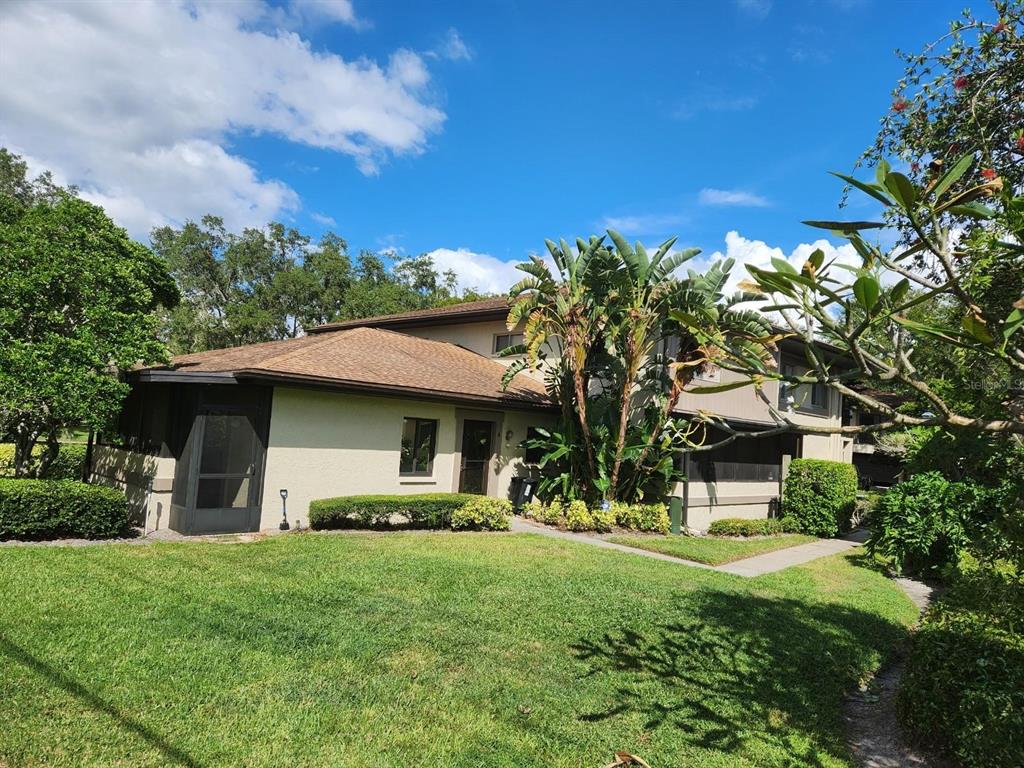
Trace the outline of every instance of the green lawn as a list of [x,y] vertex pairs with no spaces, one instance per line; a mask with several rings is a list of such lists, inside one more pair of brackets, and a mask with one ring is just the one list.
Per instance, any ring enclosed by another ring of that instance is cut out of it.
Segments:
[[895,586],[851,557],[834,557],[751,580],[526,534],[364,533],[336,535],[297,535],[238,545],[197,544],[109,545],[86,548],[0,548],[0,766],[299,766],[590,767],[611,763],[615,749],[632,750],[656,768],[671,766],[849,766],[841,735],[840,694],[880,662],[904,637],[917,612]]
[[797,534],[787,534],[771,537],[740,539],[703,536],[654,536],[620,535],[609,537],[610,541],[624,545],[661,553],[711,565],[719,565],[755,555],[813,541],[814,537]]

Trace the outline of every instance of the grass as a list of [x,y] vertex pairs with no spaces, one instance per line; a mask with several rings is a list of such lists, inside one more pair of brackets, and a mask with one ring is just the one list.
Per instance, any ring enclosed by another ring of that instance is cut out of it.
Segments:
[[837,556],[750,580],[527,534],[361,533],[292,535],[242,545],[202,544],[105,545],[85,548],[3,548],[0,556],[0,766],[443,766],[447,767],[605,766],[616,749],[630,750],[655,766],[850,766],[842,738],[841,693],[877,667],[905,635],[917,612],[896,586],[850,557]]
[[740,539],[703,536],[653,536],[619,535],[608,537],[611,542],[712,565],[719,565],[759,554],[813,541],[814,537],[797,534],[787,534],[776,536]]

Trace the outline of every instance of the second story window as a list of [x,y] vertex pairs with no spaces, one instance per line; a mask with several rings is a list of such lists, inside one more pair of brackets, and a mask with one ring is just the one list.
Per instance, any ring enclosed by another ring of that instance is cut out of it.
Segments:
[[521,333],[509,333],[505,334],[496,334],[494,337],[493,354],[497,355],[507,348],[522,345],[524,340],[524,335]]
[[[819,412],[829,410],[829,388],[825,383],[817,382],[806,384],[792,384],[781,382],[779,390],[779,407],[785,409],[792,407],[798,410],[802,410]],[[783,375],[798,376],[804,375],[806,371],[791,365],[783,365]],[[792,403],[788,400],[792,396]]]
[[436,440],[438,421],[432,419],[408,418],[403,419],[403,427],[401,443],[400,475],[413,476],[428,476],[432,474],[432,465],[436,450]]

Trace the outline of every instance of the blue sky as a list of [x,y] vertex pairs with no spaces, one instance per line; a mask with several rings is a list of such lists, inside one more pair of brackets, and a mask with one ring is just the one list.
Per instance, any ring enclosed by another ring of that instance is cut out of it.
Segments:
[[277,218],[314,234],[333,228],[357,248],[433,253],[467,283],[487,288],[505,279],[507,265],[543,247],[543,238],[583,236],[609,225],[650,243],[675,233],[683,244],[741,256],[777,249],[787,257],[818,236],[798,221],[834,215],[840,188],[827,169],[847,171],[872,138],[902,69],[893,49],[917,50],[944,32],[961,2],[883,2],[879,0],[741,0],[737,2],[366,2],[295,0],[279,5],[251,0],[237,4],[21,5],[0,26],[0,63],[15,75],[0,87],[0,141],[81,188],[141,239],[151,226],[214,212],[238,227]]

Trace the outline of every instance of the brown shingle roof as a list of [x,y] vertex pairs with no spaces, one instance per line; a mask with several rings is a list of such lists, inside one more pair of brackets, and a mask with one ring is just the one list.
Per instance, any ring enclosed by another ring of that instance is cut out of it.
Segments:
[[[506,366],[457,345],[375,328],[354,328],[291,339],[197,353],[173,357],[170,368],[177,374],[233,373],[237,378],[262,378],[280,381],[304,382],[353,390],[523,406],[551,407],[551,403],[542,384],[526,376],[518,376],[504,392],[500,385]],[[165,369],[148,369],[158,374]]]
[[504,318],[509,310],[508,300],[504,297],[494,298],[406,312],[330,323],[309,329],[309,334],[316,334],[334,330],[362,327],[407,327],[435,322],[451,323],[463,321],[470,318],[479,319],[491,317]]

